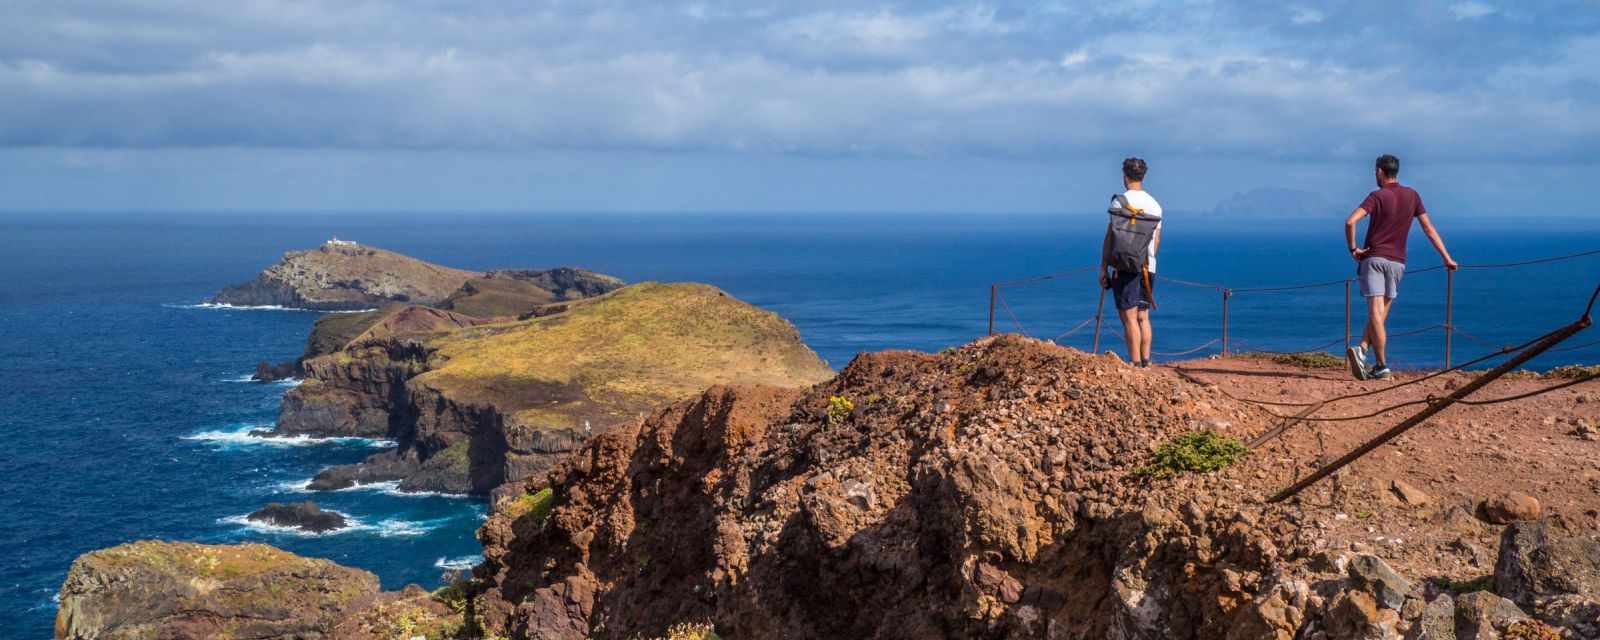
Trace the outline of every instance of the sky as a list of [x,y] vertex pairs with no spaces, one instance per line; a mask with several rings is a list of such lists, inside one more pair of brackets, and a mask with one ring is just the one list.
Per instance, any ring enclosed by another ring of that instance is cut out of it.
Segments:
[[1372,159],[1383,152],[1402,157],[1402,180],[1422,190],[1431,210],[1482,216],[1526,214],[1530,197],[1548,209],[1588,215],[1595,196],[1582,190],[1600,159],[1600,1],[1266,2],[787,2],[332,0],[3,0],[0,4],[0,211],[156,211],[877,212],[1004,214],[1098,210],[1119,184],[1120,159],[1139,155],[1151,164],[1148,187],[1170,211],[1208,211],[1235,193],[1264,188],[1306,190],[1352,209],[1372,186]]

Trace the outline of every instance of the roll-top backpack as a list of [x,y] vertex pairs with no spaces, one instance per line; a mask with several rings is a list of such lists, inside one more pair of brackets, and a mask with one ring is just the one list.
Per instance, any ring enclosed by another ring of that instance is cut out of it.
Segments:
[[1132,207],[1122,193],[1113,196],[1110,208],[1112,241],[1109,264],[1120,273],[1142,273],[1146,293],[1154,306],[1153,292],[1149,282],[1148,263],[1151,241],[1161,217],[1146,214],[1140,209]]

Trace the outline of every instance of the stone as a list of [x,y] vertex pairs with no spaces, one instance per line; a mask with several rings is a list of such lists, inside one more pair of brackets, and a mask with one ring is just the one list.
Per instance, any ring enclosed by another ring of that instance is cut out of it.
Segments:
[[1480,505],[1480,511],[1484,520],[1493,524],[1508,524],[1513,522],[1539,519],[1542,509],[1540,503],[1536,498],[1520,492],[1511,491],[1498,494],[1483,501]]
[[323,533],[344,528],[347,524],[346,518],[340,513],[321,509],[314,501],[303,501],[296,503],[270,503],[247,516],[248,520],[275,526],[292,528],[311,533]]
[[1455,613],[1456,605],[1452,596],[1446,592],[1424,606],[1421,616],[1414,625],[1407,640],[1456,640],[1455,627]]
[[1391,489],[1401,502],[1409,506],[1418,507],[1426,506],[1432,502],[1432,498],[1426,493],[1410,484],[1398,479],[1391,481]]
[[1398,610],[1403,606],[1406,598],[1411,592],[1414,586],[1411,582],[1401,576],[1379,557],[1367,553],[1356,557],[1349,562],[1347,572],[1354,586],[1372,595],[1378,603],[1389,609]]
[[1593,596],[1600,594],[1600,542],[1590,538],[1574,536],[1556,537],[1560,532],[1548,518],[1540,521],[1517,522],[1507,527],[1501,536],[1500,551],[1494,574],[1494,592],[1530,610],[1542,599],[1569,594]]
[[1455,634],[1461,640],[1482,640],[1497,639],[1501,637],[1500,632],[1514,622],[1528,619],[1528,616],[1511,601],[1486,591],[1480,591],[1456,597],[1455,624]]
[[1397,636],[1393,629],[1400,618],[1394,610],[1380,608],[1372,596],[1362,591],[1346,591],[1336,596],[1325,619],[1328,636],[1331,640],[1387,640]]

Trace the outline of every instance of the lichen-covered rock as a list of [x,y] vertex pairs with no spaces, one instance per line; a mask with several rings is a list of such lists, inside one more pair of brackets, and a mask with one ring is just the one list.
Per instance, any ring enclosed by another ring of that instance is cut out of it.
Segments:
[[325,638],[343,609],[378,593],[379,583],[373,574],[319,559],[305,558],[261,544],[220,546],[143,540],[85,554],[73,562],[61,589],[54,636],[74,640],[115,639],[208,639],[213,638],[310,639]]
[[1390,609],[1399,610],[1414,587],[1410,581],[1401,576],[1379,557],[1368,554],[1364,554],[1356,557],[1349,562],[1347,569],[1352,583],[1372,595],[1380,605]]
[[1526,608],[1532,608],[1543,598],[1565,595],[1576,595],[1600,598],[1600,542],[1592,531],[1578,532],[1559,527],[1550,519],[1520,522],[1508,526],[1502,534],[1499,557],[1495,567],[1494,592]]
[[1461,640],[1498,640],[1504,630],[1514,622],[1527,620],[1528,616],[1512,602],[1487,591],[1480,591],[1456,597],[1456,636]]

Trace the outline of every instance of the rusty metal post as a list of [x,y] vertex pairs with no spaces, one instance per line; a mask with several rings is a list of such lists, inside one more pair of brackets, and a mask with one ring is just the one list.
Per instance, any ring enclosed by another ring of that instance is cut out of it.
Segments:
[[1587,312],[1579,320],[1550,334],[1493,369],[1483,374],[1446,396],[1430,403],[1422,410],[1335,461],[1319,469],[1311,475],[1269,498],[1267,502],[1279,502],[1296,494],[1312,484],[1328,476],[1427,420],[1436,414],[1570,337],[1590,326],[1592,322]]
[[1447,269],[1447,285],[1445,305],[1444,340],[1444,367],[1448,370],[1451,366],[1452,359],[1453,317],[1453,283],[1455,272]]
[[1222,328],[1221,343],[1222,355],[1225,357],[1229,355],[1229,302],[1232,292],[1230,289],[1222,289]]
[[1344,339],[1344,345],[1347,350],[1350,347],[1352,335],[1351,306],[1351,288],[1352,280],[1347,278],[1344,282],[1344,321],[1345,326]]
[[1098,354],[1100,342],[1103,314],[1104,305],[1107,289],[1102,287],[1100,291],[1099,301],[1097,305],[1097,310],[1095,318],[1095,327],[1093,341],[1090,354]]
[[997,288],[997,284],[991,284],[990,291],[988,323],[988,331],[987,335],[994,336],[994,327],[996,306]]

